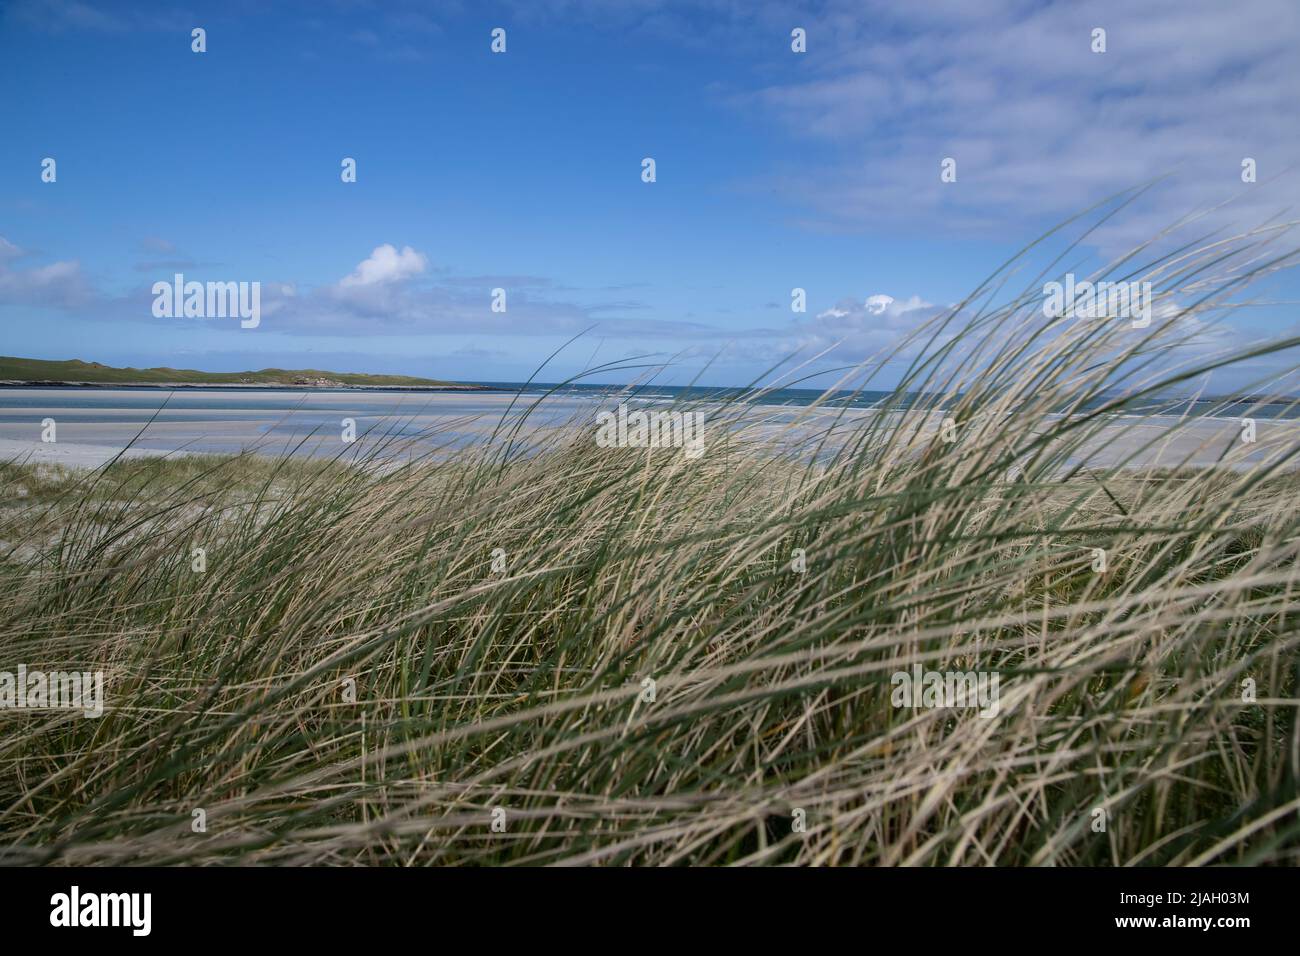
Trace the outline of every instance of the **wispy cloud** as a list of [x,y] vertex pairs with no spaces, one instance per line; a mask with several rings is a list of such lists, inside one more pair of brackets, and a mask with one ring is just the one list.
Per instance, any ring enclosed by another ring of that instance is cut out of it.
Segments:
[[[800,78],[732,92],[732,106],[771,117],[809,147],[812,168],[774,169],[760,185],[777,189],[807,210],[807,224],[824,228],[944,230],[985,233],[1066,217],[1109,195],[1171,173],[1147,205],[1101,236],[1119,243],[1150,236],[1186,212],[1234,198],[1235,204],[1211,220],[1250,222],[1300,200],[1300,124],[1294,123],[1294,91],[1300,88],[1300,59],[1294,55],[1294,38],[1300,34],[1300,7],[1286,0],[1225,5],[1217,0],[1151,0],[1145,3],[1042,4],[1011,0],[975,5],[944,1],[924,4],[833,3],[808,23],[810,52]],[[957,182],[940,182],[940,162],[949,156],[957,161]],[[1248,157],[1257,161],[1257,184],[1243,184],[1241,162]],[[1106,30],[1106,53],[1091,51],[1093,28]]]
[[193,25],[193,18],[182,9],[136,7],[120,4],[92,3],[81,0],[15,0],[7,6],[3,16],[10,24],[56,34],[72,31],[84,31],[111,34],[119,34],[137,30],[186,30]]
[[18,269],[11,265],[25,255],[24,250],[0,236],[0,306],[73,309],[83,307],[97,298],[78,261],[58,261],[45,265]]

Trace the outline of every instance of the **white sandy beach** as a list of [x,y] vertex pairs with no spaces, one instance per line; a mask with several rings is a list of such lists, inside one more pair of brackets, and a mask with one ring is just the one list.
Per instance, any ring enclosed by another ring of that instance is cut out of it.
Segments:
[[170,454],[162,450],[137,448],[125,448],[119,444],[112,445],[66,442],[50,443],[9,439],[0,439],[0,461],[27,464],[54,465],[70,468],[99,468],[119,455],[125,458],[155,457]]

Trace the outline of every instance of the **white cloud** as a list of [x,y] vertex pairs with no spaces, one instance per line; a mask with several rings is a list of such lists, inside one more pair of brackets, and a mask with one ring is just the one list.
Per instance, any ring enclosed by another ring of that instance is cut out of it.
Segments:
[[900,300],[886,294],[874,294],[864,300],[843,299],[811,319],[782,330],[769,348],[770,355],[795,351],[807,355],[833,347],[832,359],[837,362],[863,361],[899,344],[910,333],[943,309],[915,295]]
[[0,235],[0,261],[21,256],[24,251]]
[[816,319],[825,322],[847,319],[842,325],[851,326],[868,326],[877,328],[909,326],[924,310],[933,310],[934,305],[915,295],[901,301],[885,294],[875,294],[868,297],[862,302],[850,299],[842,300],[817,315]]
[[369,257],[360,263],[352,273],[341,280],[339,286],[346,288],[387,283],[408,279],[423,273],[427,267],[427,258],[409,246],[404,246],[400,252],[391,244],[385,244],[375,248]]
[[[11,269],[0,263],[0,305],[73,308],[87,303],[93,296],[77,261],[60,261],[43,266],[22,270]],[[16,247],[4,240],[0,240],[0,260],[15,257]]]
[[896,301],[893,297],[881,294],[869,296],[864,304],[867,311],[871,314],[882,314]]

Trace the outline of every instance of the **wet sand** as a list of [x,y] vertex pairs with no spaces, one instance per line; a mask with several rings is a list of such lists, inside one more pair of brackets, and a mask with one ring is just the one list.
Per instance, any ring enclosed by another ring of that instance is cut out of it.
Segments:
[[[513,426],[527,412],[524,434],[559,427],[588,427],[601,403],[588,396],[552,396],[530,411],[539,396],[508,393],[404,393],[193,389],[164,395],[155,390],[0,389],[0,461],[24,461],[76,467],[98,467],[126,448],[128,457],[194,453],[235,453],[336,455],[348,448],[343,439],[350,418],[361,448],[383,435],[399,435],[408,453],[448,452],[488,438],[504,419]],[[1086,444],[1083,455],[1091,466],[1203,466],[1222,462],[1237,469],[1295,449],[1300,441],[1300,420],[1256,418],[1256,443],[1242,443],[1240,419],[1155,416],[1118,416]],[[745,434],[760,441],[787,441],[819,432],[837,420],[845,433],[873,413],[870,409],[831,410],[756,405],[746,417]],[[43,420],[55,420],[57,442],[42,442]]]
[[[331,455],[340,451],[345,430],[352,430],[362,443],[390,433],[407,436],[427,448],[462,445],[488,436],[510,407],[513,394],[496,392],[482,393],[426,392],[417,393],[352,391],[340,392],[193,389],[175,393],[160,393],[156,390],[0,389],[0,460],[20,459],[85,467],[97,466],[128,446],[134,455],[202,453],[233,454],[251,450],[270,455],[289,453]],[[555,424],[590,407],[588,400],[566,399],[550,403],[536,424]],[[41,440],[47,418],[55,420],[55,443]]]

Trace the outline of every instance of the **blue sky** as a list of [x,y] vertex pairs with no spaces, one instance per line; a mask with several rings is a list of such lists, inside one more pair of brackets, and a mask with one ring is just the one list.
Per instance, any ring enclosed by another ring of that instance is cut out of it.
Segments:
[[[1251,227],[1297,203],[1300,138],[1294,112],[1300,15],[1292,0],[1152,0],[1148,3],[682,3],[655,0],[502,4],[367,2],[168,4],[19,0],[0,4],[0,71],[4,116],[0,153],[0,320],[4,354],[216,369],[305,366],[477,380],[519,380],[572,334],[595,326],[541,377],[550,380],[629,355],[681,356],[666,380],[686,380],[708,361],[707,384],[744,383],[783,355],[838,346],[827,363],[860,362],[969,290],[1042,229],[1114,192],[1169,172],[1171,180],[1094,237],[1080,256],[1106,257],[1192,211],[1233,200],[1201,222],[1210,228]],[[265,316],[256,330],[225,319],[154,319],[149,286],[180,271],[190,280],[261,281]],[[1300,285],[1286,274],[1252,291],[1266,303],[1233,318],[1233,341],[1295,331]],[[940,184],[939,161],[957,157],[958,182]],[[1257,160],[1259,183],[1240,183],[1241,157]],[[790,312],[791,288],[807,289],[807,314]],[[790,51],[791,28],[807,29],[808,53]],[[357,159],[357,183],[340,182],[341,158]],[[507,53],[490,53],[492,28],[507,29]],[[1107,29],[1107,53],[1090,51],[1090,30]],[[40,181],[42,158],[57,159],[57,182]],[[207,53],[191,52],[191,29],[207,30]],[[507,289],[507,312],[489,310],[494,287]],[[641,182],[641,159],[656,159],[657,182]]]

